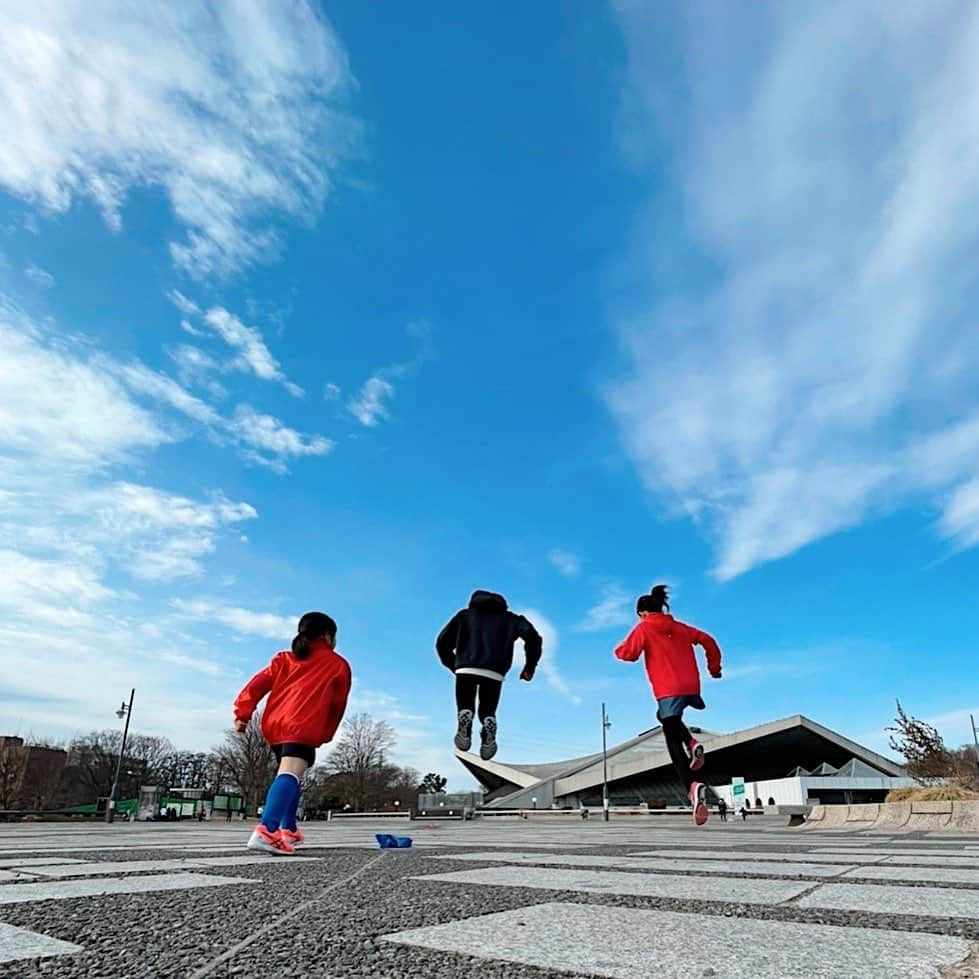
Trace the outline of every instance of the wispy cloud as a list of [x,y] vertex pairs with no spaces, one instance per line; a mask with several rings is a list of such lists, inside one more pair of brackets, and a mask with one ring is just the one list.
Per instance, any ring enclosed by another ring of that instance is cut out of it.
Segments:
[[531,609],[525,609],[520,612],[534,624],[543,639],[543,653],[538,669],[538,673],[552,690],[576,705],[581,704],[581,697],[570,688],[559,667],[559,633],[554,624],[541,612]]
[[578,576],[581,572],[581,561],[579,557],[573,553],[560,549],[552,549],[548,554],[548,560],[562,576],[570,578]]
[[[971,6],[902,8],[834,2],[802,12],[770,5],[735,11],[696,3],[670,24],[659,7],[622,2],[616,6],[630,55],[625,125],[630,163],[649,176],[661,203],[664,178],[678,187],[679,233],[665,240],[650,211],[640,212],[627,268],[637,284],[615,315],[626,367],[604,391],[626,450],[664,510],[705,522],[718,539],[717,576],[725,580],[894,507],[924,498],[942,512],[936,530],[963,547],[979,541],[974,499],[979,455],[974,438],[948,445],[943,475],[916,466],[918,456],[945,433],[950,417],[979,422],[979,336],[970,317],[979,275],[967,260],[979,234],[969,216],[979,207],[979,158],[972,150],[979,132],[979,10]],[[663,277],[679,255],[704,271],[685,291],[664,291]],[[663,32],[671,32],[685,75],[660,57]]]
[[255,611],[210,600],[177,600],[172,601],[173,608],[184,618],[195,621],[222,625],[241,635],[253,635],[277,641],[285,647],[295,634],[299,616],[285,616],[275,613]]
[[388,417],[387,402],[394,396],[395,390],[393,384],[379,376],[373,376],[367,380],[357,395],[350,401],[348,408],[351,414],[363,425],[367,427],[376,427],[380,422]]
[[33,264],[30,264],[25,268],[24,273],[34,284],[43,289],[51,288],[55,283],[55,279],[50,273]]
[[337,383],[329,382],[324,385],[323,394],[325,400],[330,401],[338,401],[342,394],[342,389]]
[[275,417],[258,412],[247,405],[238,405],[230,429],[238,439],[253,450],[249,455],[253,460],[283,472],[288,459],[305,456],[320,456],[328,454],[334,447],[334,441],[321,436],[307,436],[285,425]]
[[585,618],[575,627],[575,631],[585,633],[607,631],[620,628],[632,623],[634,619],[633,597],[620,586],[613,584],[603,588],[601,600],[587,611]]
[[288,4],[263,0],[241,7],[172,5],[163,19],[153,7],[114,0],[94,5],[75,0],[50,4],[22,4],[6,10],[0,45],[0,186],[53,212],[65,212],[76,197],[94,200],[111,227],[120,227],[125,198],[131,187],[161,187],[187,236],[170,244],[175,264],[197,277],[231,272],[276,250],[275,216],[282,214],[304,220],[319,212],[331,186],[330,176],[356,139],[356,126],[340,109],[352,81],[343,49],[316,5],[300,0]]
[[204,317],[205,323],[210,327],[238,354],[232,363],[233,367],[250,373],[262,380],[281,383],[292,396],[301,397],[304,392],[284,375],[278,362],[269,350],[259,330],[244,324],[238,317],[221,307],[216,307],[209,310]]

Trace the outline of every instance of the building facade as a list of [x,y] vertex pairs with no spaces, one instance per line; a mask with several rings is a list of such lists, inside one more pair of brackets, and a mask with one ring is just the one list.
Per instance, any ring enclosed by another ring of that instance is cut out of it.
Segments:
[[[727,734],[691,726],[691,730],[704,745],[708,762],[701,774],[713,801],[723,798],[732,806],[801,805],[842,802],[882,802],[889,790],[914,784],[901,765],[803,716],[799,715]],[[459,760],[486,789],[485,806],[492,808],[590,808],[602,806],[603,756],[600,751],[588,756],[553,763],[526,765],[482,760],[477,754],[456,752]],[[660,726],[606,751],[610,805],[660,807],[688,804],[685,790],[674,773]],[[743,780],[744,794],[734,791],[734,783]]]

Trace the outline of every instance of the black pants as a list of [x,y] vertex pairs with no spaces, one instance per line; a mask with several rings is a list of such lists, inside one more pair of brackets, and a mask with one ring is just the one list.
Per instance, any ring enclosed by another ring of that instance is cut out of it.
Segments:
[[305,761],[309,767],[314,767],[316,754],[315,749],[310,746],[296,743],[284,743],[277,745],[272,745],[271,747],[277,761],[281,763],[282,757],[293,758],[297,758]]
[[456,696],[457,710],[469,710],[475,713],[478,693],[478,717],[481,723],[488,717],[495,717],[501,696],[502,686],[502,681],[480,676],[467,674],[456,674]]
[[689,759],[685,747],[692,739],[692,735],[684,723],[681,716],[672,716],[661,720],[668,751],[679,779],[688,791],[695,780],[691,771]]

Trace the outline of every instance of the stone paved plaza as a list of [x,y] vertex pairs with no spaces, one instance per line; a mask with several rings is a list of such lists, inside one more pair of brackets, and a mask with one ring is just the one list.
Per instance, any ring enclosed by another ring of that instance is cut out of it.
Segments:
[[[746,979],[979,976],[979,837],[927,834],[899,835],[792,830],[770,820],[717,822],[699,831],[682,819],[657,818],[557,823],[545,816],[530,820],[422,823],[350,821],[307,825],[308,847],[296,858],[275,858],[243,849],[251,824],[0,825],[0,977],[339,977],[559,977],[706,977]],[[379,851],[372,838],[377,830],[413,836],[412,850]]]

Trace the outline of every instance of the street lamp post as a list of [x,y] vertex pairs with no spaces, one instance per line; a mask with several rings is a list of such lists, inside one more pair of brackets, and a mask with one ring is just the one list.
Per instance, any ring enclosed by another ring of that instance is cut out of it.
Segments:
[[133,687],[128,705],[124,701],[116,712],[117,717],[121,719],[125,717],[125,723],[122,742],[118,758],[114,780],[111,793],[106,811],[105,821],[111,824],[114,820],[120,774],[127,741],[135,690]]
[[607,743],[606,732],[611,726],[611,722],[608,718],[606,712],[605,704],[603,701],[602,706],[602,741],[603,763],[603,819],[608,822],[610,817],[609,810],[608,778],[607,767]]
[[973,715],[970,714],[970,720],[972,727],[974,738],[977,773],[979,773],[979,734],[977,734],[976,724]]

